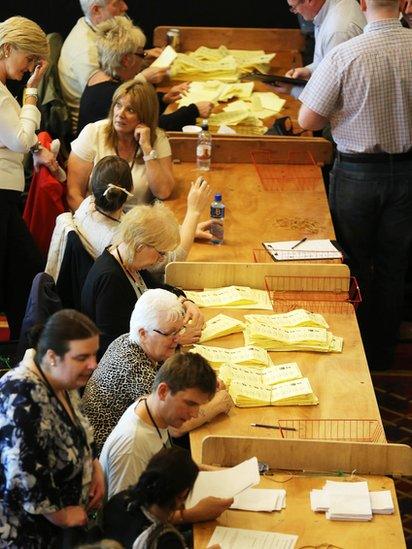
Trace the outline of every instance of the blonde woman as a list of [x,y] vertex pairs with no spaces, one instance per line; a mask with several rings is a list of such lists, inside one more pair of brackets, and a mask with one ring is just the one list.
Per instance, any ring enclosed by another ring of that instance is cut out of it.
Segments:
[[199,339],[203,323],[203,316],[195,305],[185,298],[184,292],[171,286],[159,284],[147,270],[163,260],[166,253],[174,250],[180,242],[179,226],[172,212],[165,206],[158,202],[152,206],[146,205],[137,206],[128,212],[121,221],[112,246],[104,251],[91,268],[85,281],[82,292],[82,311],[94,320],[102,334],[101,339],[100,354],[102,355],[113,340],[128,331],[130,318],[137,299],[149,288],[161,287],[174,293],[180,297],[185,311],[185,324],[191,321],[184,334],[179,339],[179,343],[193,343]]
[[[117,16],[97,25],[96,32],[100,70],[91,75],[81,97],[78,127],[79,133],[86,124],[106,118],[109,111],[114,92],[122,82],[134,78],[138,81],[158,84],[166,75],[168,67],[161,67],[145,66],[147,57],[144,48],[146,38],[141,29],[133,25],[132,21],[126,17]],[[196,124],[197,117],[207,118],[214,104],[208,101],[203,101],[180,108],[169,114],[162,114],[168,104],[174,103],[188,87],[187,82],[171,88],[168,93],[157,93],[160,111],[159,126],[167,131],[181,131],[183,126]]]
[[[18,338],[26,304],[32,281],[34,275],[42,269],[42,260],[20,214],[20,205],[21,193],[24,189],[23,154],[32,151],[35,165],[43,164],[56,171],[58,166],[54,156],[39,145],[35,131],[40,125],[40,112],[37,107],[37,88],[47,67],[47,58],[49,51],[46,36],[40,27],[32,21],[23,17],[12,17],[0,23],[0,258],[0,310],[6,312],[12,339]],[[21,80],[27,71],[31,73],[25,92],[22,108],[6,87],[6,79]]]
[[89,192],[89,177],[95,164],[104,156],[116,154],[128,162],[132,172],[133,184],[133,196],[126,201],[129,207],[138,204],[151,202],[154,198],[165,199],[169,197],[174,187],[170,144],[164,132],[158,128],[158,102],[155,91],[150,84],[133,81],[129,81],[121,85],[114,94],[108,119],[89,124],[82,130],[76,140],[72,142],[72,151],[69,157],[68,168],[68,203],[74,212]]

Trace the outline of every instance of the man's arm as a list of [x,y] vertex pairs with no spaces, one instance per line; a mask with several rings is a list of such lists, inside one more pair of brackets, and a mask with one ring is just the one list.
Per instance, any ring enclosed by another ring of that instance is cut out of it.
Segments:
[[298,118],[298,122],[302,129],[307,130],[320,130],[324,128],[328,123],[328,119],[320,115],[314,111],[302,104],[299,113]]

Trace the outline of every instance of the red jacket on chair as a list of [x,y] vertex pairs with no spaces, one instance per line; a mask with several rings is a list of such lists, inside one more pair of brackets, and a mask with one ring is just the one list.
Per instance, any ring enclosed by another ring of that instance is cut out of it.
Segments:
[[[46,166],[40,166],[38,172],[34,172],[23,214],[24,219],[39,249],[46,258],[49,247],[57,216],[67,210],[63,197],[65,193],[65,185],[59,182],[50,172]],[[46,132],[40,132],[38,138],[41,144],[49,150],[52,137]]]

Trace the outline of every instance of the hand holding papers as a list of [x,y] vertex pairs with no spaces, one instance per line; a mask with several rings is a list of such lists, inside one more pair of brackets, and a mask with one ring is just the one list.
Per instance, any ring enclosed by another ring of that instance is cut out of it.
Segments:
[[201,500],[207,497],[211,496],[223,498],[230,498],[235,496],[247,489],[260,483],[260,479],[257,458],[255,457],[245,461],[234,467],[215,471],[200,471],[192,491],[189,496],[186,502],[186,507],[190,508],[194,506]]
[[330,259],[342,259],[342,253],[334,246],[330,240],[317,240],[307,239],[304,241],[299,241],[267,242],[262,243],[273,259],[278,261],[289,260]]

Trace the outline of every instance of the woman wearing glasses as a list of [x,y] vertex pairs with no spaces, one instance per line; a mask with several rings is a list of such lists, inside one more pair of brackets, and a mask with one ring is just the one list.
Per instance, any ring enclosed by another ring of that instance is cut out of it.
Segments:
[[[100,351],[102,355],[112,341],[128,331],[130,317],[137,299],[149,288],[164,287],[179,296],[184,296],[184,291],[159,283],[147,269],[163,262],[166,254],[176,249],[180,241],[179,226],[172,212],[158,201],[153,206],[145,205],[137,206],[131,210],[122,218],[111,247],[105,250],[93,265],[86,278],[82,292],[82,311],[94,320],[102,334]],[[186,321],[193,320],[185,336],[185,343],[192,343],[199,339],[204,317],[193,303],[186,300],[184,304],[186,315]]]
[[[88,382],[82,400],[82,410],[89,419],[94,429],[95,442],[99,454],[105,441],[126,409],[141,396],[150,393],[154,379],[160,364],[175,353],[178,346],[184,337],[185,328],[184,323],[185,311],[183,299],[164,289],[152,289],[146,291],[136,304],[130,319],[130,330],[113,341],[102,358],[97,368]],[[226,390],[219,390],[211,401],[202,407],[198,417],[185,423],[174,435],[178,436],[210,420],[220,413],[227,413],[234,404]]]
[[[97,45],[100,69],[91,76],[83,92],[80,103],[80,109],[78,127],[78,133],[89,123],[106,118],[109,111],[113,95],[116,90],[121,83],[134,78],[138,81],[156,84],[165,78],[168,68],[147,66],[144,49],[146,38],[140,28],[134,26],[131,20],[121,16],[117,16],[101,23],[96,29]],[[159,122],[159,127],[169,131],[180,131],[184,125],[194,125],[197,117],[207,118],[214,104],[208,101],[203,101],[180,108],[169,114],[162,114],[166,107],[180,98],[183,91],[188,88],[188,84],[184,83],[173,87],[166,93],[157,93],[160,113]]]

